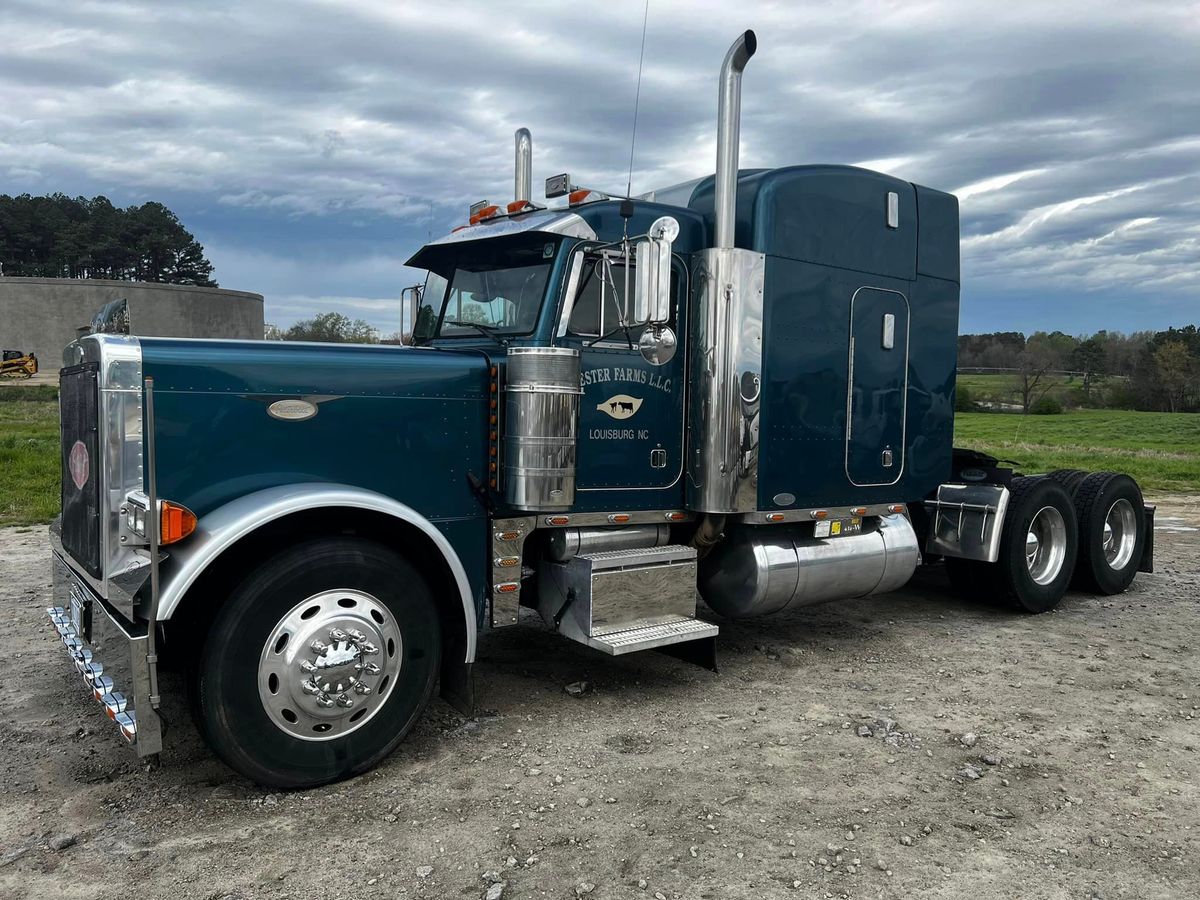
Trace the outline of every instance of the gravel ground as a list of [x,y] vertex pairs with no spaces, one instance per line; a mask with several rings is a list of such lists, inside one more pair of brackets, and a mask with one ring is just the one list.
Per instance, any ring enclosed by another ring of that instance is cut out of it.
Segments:
[[[940,570],[930,570],[898,594],[808,609],[763,622],[722,625],[719,676],[654,653],[614,660],[528,627],[484,637],[476,670],[482,715],[468,723],[438,700],[404,746],[372,774],[325,789],[288,794],[268,793],[235,776],[208,754],[177,703],[161,767],[149,770],[134,757],[83,691],[42,615],[50,593],[45,529],[0,529],[0,640],[14,669],[0,685],[0,896],[35,898],[437,898],[1022,897],[1187,897],[1199,894],[1200,745],[1200,498],[1160,498],[1156,574],[1139,576],[1130,592],[1112,599],[1071,594],[1056,612],[1032,618],[951,598]],[[590,689],[574,697],[564,687],[582,680]]]

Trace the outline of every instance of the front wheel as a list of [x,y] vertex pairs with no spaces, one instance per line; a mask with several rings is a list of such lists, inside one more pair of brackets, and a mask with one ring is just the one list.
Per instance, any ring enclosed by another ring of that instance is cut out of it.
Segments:
[[291,548],[266,562],[239,585],[216,616],[200,655],[194,677],[199,728],[216,753],[231,767],[262,785],[286,788],[309,787],[361,773],[384,759],[410,730],[431,697],[440,661],[441,639],[437,612],[430,590],[417,569],[386,547],[365,540],[340,537],[314,540]]

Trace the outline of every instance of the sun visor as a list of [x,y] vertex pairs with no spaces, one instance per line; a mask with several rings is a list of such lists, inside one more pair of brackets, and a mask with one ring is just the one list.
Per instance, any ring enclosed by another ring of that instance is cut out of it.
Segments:
[[547,210],[509,217],[490,219],[473,226],[464,227],[425,245],[407,261],[406,266],[432,271],[445,275],[453,268],[465,245],[496,240],[498,249],[510,243],[498,239],[509,238],[521,242],[522,238],[539,233],[552,237],[573,237],[585,240],[597,240],[596,233],[584,219],[575,213]]

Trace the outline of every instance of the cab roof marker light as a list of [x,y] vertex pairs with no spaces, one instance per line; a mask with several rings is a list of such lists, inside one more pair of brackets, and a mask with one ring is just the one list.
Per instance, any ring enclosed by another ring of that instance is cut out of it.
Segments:
[[568,205],[573,206],[610,199],[610,197],[602,192],[585,188],[572,191],[568,196]]

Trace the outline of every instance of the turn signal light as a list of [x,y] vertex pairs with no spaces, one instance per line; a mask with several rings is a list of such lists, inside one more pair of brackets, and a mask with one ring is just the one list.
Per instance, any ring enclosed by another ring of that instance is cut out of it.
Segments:
[[159,543],[165,545],[177,542],[189,536],[196,528],[197,520],[194,513],[182,505],[163,500],[161,504],[161,511]]

